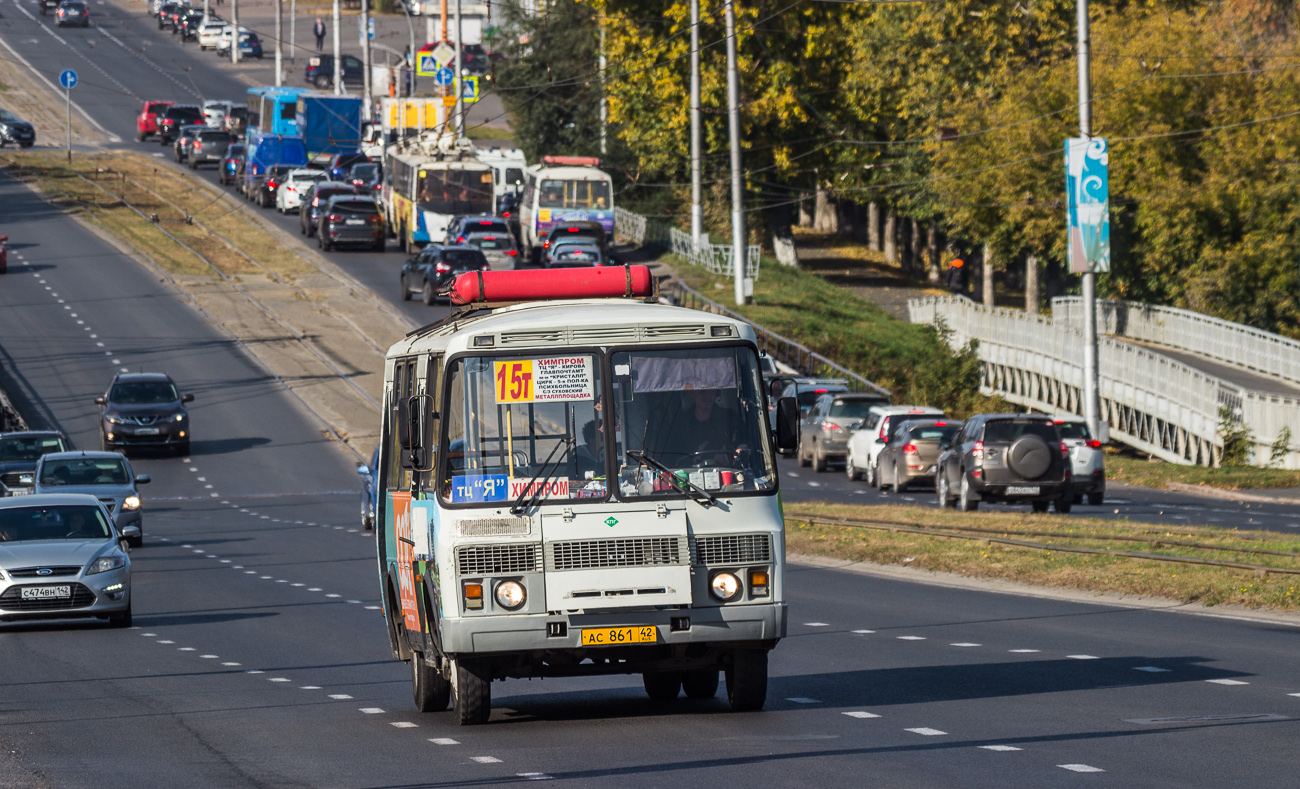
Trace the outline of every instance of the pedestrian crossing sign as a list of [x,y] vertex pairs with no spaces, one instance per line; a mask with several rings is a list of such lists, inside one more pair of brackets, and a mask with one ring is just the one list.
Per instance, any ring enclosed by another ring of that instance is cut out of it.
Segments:
[[430,77],[435,76],[440,66],[432,53],[422,52],[418,54],[416,74],[420,76],[426,76]]
[[466,77],[458,81],[463,85],[462,92],[462,98],[463,102],[469,103],[478,101],[480,97],[479,90],[479,77]]

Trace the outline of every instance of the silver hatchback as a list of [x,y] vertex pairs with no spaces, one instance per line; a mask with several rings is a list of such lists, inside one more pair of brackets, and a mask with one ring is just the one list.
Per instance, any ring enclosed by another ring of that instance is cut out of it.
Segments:
[[116,627],[131,626],[130,560],[125,541],[138,534],[134,526],[118,531],[104,505],[93,496],[77,494],[37,495],[0,499],[0,621],[77,617],[100,617]]

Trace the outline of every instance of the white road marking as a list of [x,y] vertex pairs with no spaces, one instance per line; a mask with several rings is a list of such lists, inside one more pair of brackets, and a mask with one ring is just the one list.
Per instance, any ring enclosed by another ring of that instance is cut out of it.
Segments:
[[192,548],[193,546],[189,544],[183,544],[179,547],[186,548]]
[[284,579],[278,579],[277,578],[276,583],[288,583],[288,581]]
[[393,722],[389,724],[397,728],[416,728],[419,726],[416,724],[411,722],[401,721],[398,722]]
[[1098,659],[1098,657],[1090,655],[1082,654],[1076,655],[1067,655],[1066,657],[1071,659],[1086,660]]
[[366,611],[367,610],[380,610],[380,606],[365,606]]
[[476,763],[483,764],[502,763],[502,760],[492,756],[475,756],[470,759]]
[[518,773],[517,776],[529,780],[551,780],[552,776],[544,773],[536,772],[529,772],[525,773]]
[[384,710],[380,708],[374,707],[369,707],[367,708],[360,708],[360,711],[365,714],[380,714],[384,712]]
[[1014,649],[1012,650],[1007,650],[1011,653],[1037,653],[1041,650],[1033,649]]
[[880,715],[864,711],[848,711],[841,714],[851,717],[862,719],[878,718],[882,717]]
[[877,631],[862,629],[857,629],[857,630],[850,631],[855,634],[872,634]]
[[815,481],[809,481],[807,484],[811,487],[821,487],[822,483]]
[[302,583],[301,583],[293,583],[292,586],[295,587],[302,587],[306,585]]
[[353,698],[352,696],[345,694],[330,694],[329,698],[337,700],[348,700]]
[[156,643],[169,645],[174,644],[174,641],[168,640],[160,640]]
[[213,654],[203,654],[205,655],[200,655],[201,659],[216,659],[220,656]]
[[[233,569],[243,569],[243,565],[234,565],[230,568]],[[245,571],[248,572],[254,572],[252,571]]]
[[260,576],[260,579],[265,580],[269,580],[273,578],[272,576],[268,575],[263,575],[265,576]]
[[237,662],[223,662],[222,664],[223,666],[232,667],[240,666],[241,664]]
[[1152,666],[1144,666],[1142,667],[1134,667],[1134,671],[1135,670],[1154,673],[1161,672],[1167,672],[1171,671],[1168,669]]
[[141,635],[144,637],[156,637],[156,633],[142,633]]
[[818,622],[808,622],[803,624],[804,626],[811,627],[824,627],[829,626],[828,623]]
[[1210,679],[1205,682],[1216,684],[1233,686],[1238,685],[1247,685],[1251,683],[1243,681],[1230,679]]
[[245,673],[252,675],[255,674],[261,674],[266,673],[262,670],[247,670]]
[[926,637],[914,636],[898,636],[897,639],[900,640],[906,640],[913,641],[926,640]]
[[459,741],[449,738],[430,738],[429,741],[435,744],[445,746],[460,744]]
[[791,697],[786,699],[788,701],[799,704],[814,704],[821,703],[819,700],[806,697]]
[[976,643],[963,642],[959,643],[955,643],[949,645],[951,646],[958,647],[978,647],[983,645]]
[[309,588],[308,591],[315,592],[319,592],[323,590],[321,588],[313,587],[314,588]]
[[1084,764],[1061,764],[1063,765],[1056,765],[1061,768],[1075,772],[1086,773],[1091,773],[1106,772],[1103,769]]
[[350,604],[359,604],[363,601],[352,599],[345,601]]
[[979,748],[993,751],[1002,752],[1021,751],[1022,749],[1017,747],[1004,745],[990,745],[988,746],[978,746]]
[[256,575],[257,571],[251,570],[247,570],[246,569],[245,574],[249,574]]
[[[207,554],[206,556],[205,554],[205,558],[211,559],[215,559],[218,557],[215,555],[211,554]],[[225,560],[228,561],[230,560]]]
[[925,736],[936,736],[945,735],[948,733],[936,729],[924,727],[917,728],[909,728],[904,730]]
[[274,682],[290,682],[291,680],[287,678],[279,677],[275,677],[273,678],[269,678],[269,681]]
[[330,593],[332,594],[326,594],[327,599],[328,598],[338,598],[341,596],[340,595]]

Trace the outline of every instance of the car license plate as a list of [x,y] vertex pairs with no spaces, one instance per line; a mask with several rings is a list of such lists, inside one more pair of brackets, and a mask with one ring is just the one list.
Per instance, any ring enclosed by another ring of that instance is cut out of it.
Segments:
[[583,646],[598,646],[657,642],[657,628],[653,626],[632,626],[634,627],[582,629],[581,642]]
[[135,429],[135,435],[158,435],[160,431],[158,427],[143,427]]
[[13,496],[28,495],[32,493],[32,491],[30,488],[22,487],[10,489],[10,495]]
[[1040,486],[1007,486],[1004,492],[1008,495],[1038,495],[1040,492]]
[[21,598],[25,600],[66,599],[71,597],[71,588],[68,584],[58,586],[49,586],[27,587],[21,589]]
[[344,224],[351,225],[364,225],[366,220],[357,219],[348,219]]

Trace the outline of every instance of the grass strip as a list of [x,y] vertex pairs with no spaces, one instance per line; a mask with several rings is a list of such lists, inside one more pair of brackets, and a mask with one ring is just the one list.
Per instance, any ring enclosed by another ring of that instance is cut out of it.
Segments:
[[1271,488],[1300,487],[1300,471],[1252,467],[1227,467],[1213,468],[1172,464],[1161,461],[1149,461],[1114,452],[1107,452],[1105,459],[1107,476],[1109,480],[1162,489],[1170,482],[1200,485],[1226,490],[1250,490]]
[[[1058,588],[1159,597],[1208,605],[1232,604],[1251,608],[1290,611],[1300,610],[1299,579],[1294,575],[1237,567],[1169,563],[1131,555],[1080,553],[1057,548],[1133,551],[1133,542],[1145,542],[1164,556],[1266,567],[1270,569],[1300,570],[1300,537],[1208,527],[1163,527],[1153,524],[1007,512],[961,513],[915,507],[871,506],[802,503],[785,505],[787,550],[794,552]],[[855,528],[816,523],[816,519],[848,519],[913,525],[931,529],[966,530],[973,539],[957,539],[930,534]],[[1045,537],[1062,545],[1040,548],[1018,538],[1032,535]],[[983,534],[970,534],[972,528],[982,530]]]

